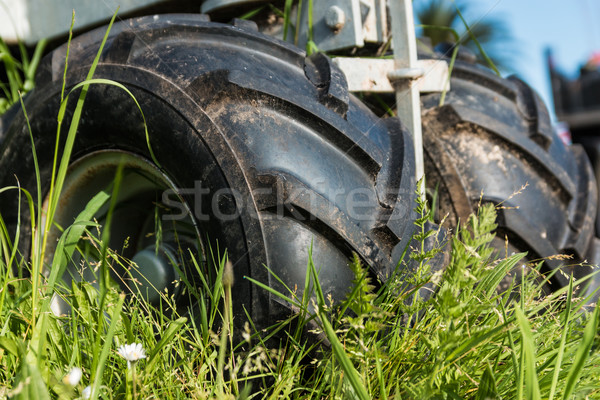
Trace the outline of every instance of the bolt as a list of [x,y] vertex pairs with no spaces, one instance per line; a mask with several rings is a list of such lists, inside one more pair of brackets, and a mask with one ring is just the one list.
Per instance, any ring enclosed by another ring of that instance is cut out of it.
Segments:
[[340,7],[336,6],[331,6],[327,11],[325,17],[325,21],[327,26],[333,30],[337,31],[341,30],[345,23],[345,13]]

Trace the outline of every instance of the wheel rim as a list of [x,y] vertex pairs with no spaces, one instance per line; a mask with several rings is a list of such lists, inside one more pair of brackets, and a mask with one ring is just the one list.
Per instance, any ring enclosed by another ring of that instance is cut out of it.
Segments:
[[[70,165],[54,217],[54,224],[64,228],[70,226],[92,198],[102,190],[112,194],[112,184],[119,165],[123,166],[122,180],[116,198],[108,201],[94,214],[94,218],[101,226],[105,227],[110,201],[114,202],[108,246],[124,258],[134,263],[128,268],[118,263],[111,264],[111,277],[126,291],[139,293],[145,300],[154,305],[159,304],[163,293],[177,297],[180,291],[180,272],[185,274],[186,266],[181,256],[191,249],[193,254],[203,254],[199,231],[190,209],[179,195],[172,180],[149,161],[132,153],[118,150],[103,150],[87,154]],[[97,286],[98,278],[88,262],[99,261],[98,246],[88,234],[87,239],[79,239],[79,251],[74,254],[63,275],[63,281],[88,281]],[[176,197],[180,216],[164,222],[163,217],[173,211],[163,202],[167,195],[171,206]],[[68,304],[56,298],[52,307],[55,313],[62,314],[68,310]],[[48,243],[56,243],[62,231],[55,227],[48,234]],[[53,255],[52,250],[45,259],[50,266]],[[47,209],[49,198],[46,198],[43,208]]]

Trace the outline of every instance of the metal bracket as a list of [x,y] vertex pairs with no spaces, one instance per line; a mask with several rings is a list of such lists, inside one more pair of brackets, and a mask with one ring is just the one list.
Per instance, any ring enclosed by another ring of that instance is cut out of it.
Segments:
[[[367,43],[383,44],[388,38],[386,0],[335,0],[323,1],[313,1],[312,20],[312,40],[320,51],[335,51],[355,47],[362,47]],[[304,2],[301,12],[298,40],[298,45],[303,48],[308,41],[308,6]]]
[[396,69],[394,59],[377,59],[342,57],[337,57],[332,60],[346,75],[349,91],[356,92],[395,93],[394,85],[400,80],[407,78],[413,80],[420,93],[442,92],[450,89],[448,66],[447,62],[443,60],[432,59],[418,60],[414,69]]
[[202,1],[201,10],[202,13],[207,13],[219,11],[228,8],[238,7],[242,5],[252,4],[259,3],[267,3],[266,0],[206,0]]

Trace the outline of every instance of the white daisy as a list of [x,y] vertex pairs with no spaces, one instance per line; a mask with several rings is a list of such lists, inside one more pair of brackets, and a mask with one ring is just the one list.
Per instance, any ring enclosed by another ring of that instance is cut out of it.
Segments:
[[68,374],[64,377],[63,382],[71,386],[76,386],[79,382],[82,376],[82,372],[81,368],[77,367],[73,367]]
[[128,367],[129,369],[133,363],[134,365],[137,361],[146,357],[145,351],[141,343],[133,343],[129,344],[120,346],[117,350],[118,354],[125,359],[128,363]]
[[81,394],[81,397],[84,399],[89,399],[91,395],[91,386],[86,386],[83,390]]

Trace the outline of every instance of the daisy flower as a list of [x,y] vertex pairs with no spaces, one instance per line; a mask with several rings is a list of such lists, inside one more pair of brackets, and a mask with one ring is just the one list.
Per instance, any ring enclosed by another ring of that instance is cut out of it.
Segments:
[[133,343],[132,344],[128,344],[120,346],[117,350],[118,354],[126,360],[128,364],[128,368],[131,368],[131,365],[136,363],[137,361],[146,357],[145,351],[141,343]]
[[80,381],[82,376],[82,372],[81,368],[77,367],[73,367],[68,374],[64,377],[63,382],[71,386],[76,386],[79,382]]

